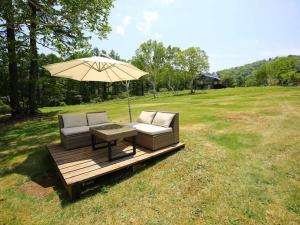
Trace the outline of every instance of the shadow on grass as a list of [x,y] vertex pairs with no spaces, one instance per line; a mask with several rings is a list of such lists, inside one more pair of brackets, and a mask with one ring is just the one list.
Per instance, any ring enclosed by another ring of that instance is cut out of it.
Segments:
[[[17,173],[29,177],[31,181],[46,189],[47,188],[52,187],[60,199],[61,206],[66,207],[74,202],[69,199],[67,191],[62,183],[56,170],[50,155],[47,151],[37,151],[30,154],[24,162],[13,168],[5,173],[1,173],[1,177],[13,173]],[[82,190],[81,197],[75,201],[78,202],[80,201],[97,194],[105,194],[109,192],[111,187],[118,184],[147,169],[153,166],[157,163],[176,153],[176,152],[180,150],[176,150],[157,157],[123,169],[114,172],[92,180],[86,182],[82,184]]]
[[[29,178],[30,181],[35,183],[45,190],[51,186],[58,196],[59,196],[62,207],[66,207],[72,203],[62,183],[56,170],[50,155],[44,143],[51,143],[51,140],[57,140],[56,136],[54,134],[46,138],[39,138],[37,146],[33,148],[15,152],[5,156],[4,158],[0,158],[0,162],[3,163],[17,157],[24,155],[27,158],[21,163],[16,163],[6,168],[0,172],[0,177],[3,178],[8,175],[13,174],[20,174]],[[153,159],[150,159],[134,166],[131,166],[95,179],[82,184],[82,193],[81,198],[76,201],[80,201],[96,194],[105,194],[109,191],[110,187],[122,182],[128,179],[142,171],[153,166],[157,163],[178,151],[174,151]],[[34,140],[30,140],[30,142]]]
[[[92,196],[96,194],[105,194],[109,192],[111,187],[127,180],[136,175],[144,170],[148,169],[172,155],[182,149],[182,148],[167,153],[159,156],[139,163],[103,176],[100,177],[88,182],[84,183],[82,187],[82,191],[81,196],[76,202],[80,201],[84,199]],[[64,207],[70,204],[71,202],[69,198],[65,198],[67,193],[64,193],[64,195],[60,196],[62,201],[61,202],[62,206]]]
[[[172,96],[191,96],[202,95],[209,94],[207,92],[202,90],[197,90],[199,91],[196,91],[193,93],[188,92],[184,93],[176,93]],[[166,96],[169,97],[171,96]]]
[[[68,206],[71,202],[63,185],[60,180],[50,155],[47,149],[46,145],[58,140],[59,136],[57,122],[53,117],[58,113],[56,112],[51,112],[41,118],[31,118],[22,122],[18,121],[13,122],[0,130],[1,134],[0,141],[3,144],[0,153],[0,163],[1,165],[0,178],[4,178],[12,174],[20,174],[26,177],[32,182],[36,183],[40,188],[40,191],[52,187],[60,199],[61,205],[64,207]],[[150,167],[174,153],[172,152],[144,162],[143,161],[140,167],[134,166],[129,167],[88,182],[83,184],[83,190],[81,198],[77,201],[96,194],[104,194],[109,192],[110,187],[126,180],[145,169]]]

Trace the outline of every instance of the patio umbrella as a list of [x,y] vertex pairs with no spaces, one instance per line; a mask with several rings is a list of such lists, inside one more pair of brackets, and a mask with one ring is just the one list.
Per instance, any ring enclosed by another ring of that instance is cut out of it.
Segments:
[[90,81],[113,82],[123,82],[126,86],[128,101],[128,107],[130,122],[132,122],[129,89],[129,84],[130,80],[136,80],[143,76],[149,73],[147,73],[128,63],[121,61],[115,60],[108,57],[97,56],[93,56],[93,57],[77,59],[59,63],[51,64],[44,66],[43,67],[50,72],[52,76],[54,76],[72,79],[80,81]]

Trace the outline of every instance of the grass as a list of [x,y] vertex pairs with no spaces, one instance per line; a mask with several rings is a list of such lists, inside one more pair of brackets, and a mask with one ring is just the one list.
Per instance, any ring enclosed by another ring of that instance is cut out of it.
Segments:
[[[300,87],[260,87],[201,91],[194,95],[183,94],[174,97],[167,93],[163,93],[155,100],[150,96],[134,98],[132,102],[133,113],[135,118],[141,110],[148,109],[174,111],[180,112],[181,140],[186,143],[186,149],[156,160],[149,162],[147,166],[134,172],[125,170],[99,179],[95,185],[91,185],[80,201],[70,203],[62,186],[58,183],[52,191],[43,192],[48,186],[40,187],[42,178],[56,175],[46,149],[46,144],[59,140],[56,116],[58,112],[70,112],[107,110],[112,121],[125,124],[128,120],[126,100],[116,100],[99,104],[89,104],[70,106],[42,108],[43,116],[37,119],[30,119],[20,122],[12,122],[1,124],[0,133],[0,224],[181,224],[300,224]],[[28,185],[37,191],[25,190]]]

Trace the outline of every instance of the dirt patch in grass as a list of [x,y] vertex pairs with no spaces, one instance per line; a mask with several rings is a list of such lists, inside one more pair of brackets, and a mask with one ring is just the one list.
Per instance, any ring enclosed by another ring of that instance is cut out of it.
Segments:
[[30,181],[25,183],[18,188],[18,191],[25,194],[37,197],[43,197],[48,195],[54,192],[54,188],[57,184],[58,181],[57,178],[51,175],[47,175],[39,178],[34,181]]
[[257,114],[249,112],[241,112],[235,113],[231,112],[227,114],[226,119],[230,120],[228,121],[233,121],[247,123],[259,122],[264,120],[264,119],[259,117]]
[[181,130],[186,132],[191,131],[207,131],[209,129],[210,125],[206,124],[196,123],[198,124],[190,124],[183,126],[180,127]]

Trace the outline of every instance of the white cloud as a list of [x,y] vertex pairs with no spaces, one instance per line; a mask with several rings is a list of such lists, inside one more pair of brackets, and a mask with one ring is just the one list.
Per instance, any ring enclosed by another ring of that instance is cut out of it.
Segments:
[[119,25],[117,25],[116,28],[116,33],[123,36],[125,34],[125,30],[123,26]]
[[122,24],[125,26],[129,25],[131,21],[132,17],[131,19],[131,16],[125,16],[122,21]]
[[174,3],[176,1],[174,0],[160,0],[160,3],[164,5],[170,5]]
[[126,16],[124,17],[123,18],[121,24],[120,24],[115,27],[116,33],[123,36],[125,34],[125,30],[126,26],[128,26],[130,23],[132,18],[130,17],[132,16]]
[[153,39],[157,40],[157,41],[161,40],[162,36],[160,33],[156,33],[153,35]]
[[143,14],[143,20],[142,22],[138,24],[137,29],[142,32],[146,35],[149,35],[151,27],[153,26],[153,23],[157,21],[159,17],[159,15],[158,11],[144,11]]

